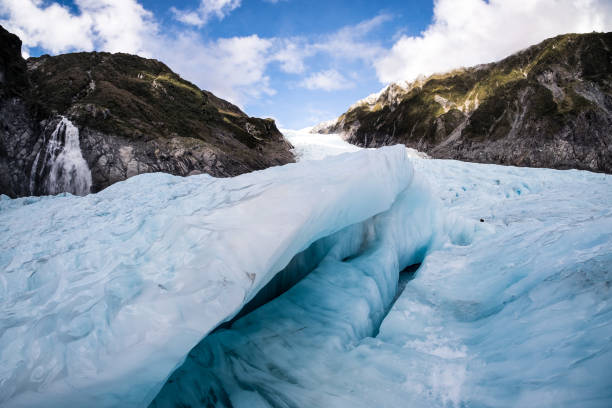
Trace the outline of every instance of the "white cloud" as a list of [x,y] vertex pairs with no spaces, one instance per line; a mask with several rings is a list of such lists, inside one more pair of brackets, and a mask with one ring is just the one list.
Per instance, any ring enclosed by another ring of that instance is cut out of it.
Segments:
[[280,62],[280,67],[283,72],[295,74],[299,74],[305,71],[306,67],[305,66],[304,59],[313,54],[304,48],[303,40],[297,39],[277,40],[277,47],[278,49],[273,58],[273,60]]
[[269,85],[270,80],[266,73],[267,66],[271,60],[271,50],[273,46],[273,41],[255,36],[224,38],[209,42],[203,41],[197,33],[191,32],[185,32],[180,34],[175,38],[167,38],[157,44],[156,57],[162,60],[185,78],[194,82],[200,87],[208,90],[220,97],[231,101],[239,105],[243,105],[251,99],[257,99],[264,95],[271,95],[276,92]]
[[318,36],[314,38],[297,37],[282,39],[276,39],[274,61],[280,62],[280,67],[283,72],[294,74],[301,74],[307,70],[306,59],[319,55],[323,55],[333,60],[345,62],[352,62],[358,60],[371,64],[384,53],[384,49],[377,43],[367,39],[367,35],[392,18],[389,14],[381,14],[356,25],[346,26],[330,34]]
[[73,13],[70,9],[55,2],[49,4],[40,0],[0,0],[0,24],[21,37],[24,45],[23,56],[29,56],[28,48],[39,47],[54,54],[71,51],[85,51],[96,50],[114,52],[126,52],[159,59],[185,78],[225,99],[244,106],[250,99],[275,93],[269,84],[269,78],[265,73],[267,66],[272,60],[272,48],[275,42],[255,36],[224,38],[208,42],[195,32],[188,30],[171,33],[162,33],[152,13],[143,8],[136,0],[74,0],[79,13]]
[[570,32],[609,31],[612,27],[612,3],[607,0],[462,0],[435,0],[434,21],[420,36],[402,36],[388,53],[375,64],[379,80],[384,83],[402,80],[412,80],[421,74],[427,75],[460,67],[494,61],[553,36]]
[[0,22],[5,28],[19,36],[26,46],[39,46],[56,53],[75,48],[86,50],[90,50],[94,48],[91,18],[86,13],[79,16],[72,15],[68,8],[55,3],[46,7],[36,0],[1,0],[0,5],[0,11],[4,17]]
[[118,52],[122,51],[136,53],[146,53],[148,41],[152,41],[157,32],[158,28],[152,13],[146,10],[136,0],[76,0],[75,2],[82,12],[90,16],[92,23],[92,31],[99,42],[98,47],[111,52]]
[[312,74],[300,82],[300,86],[304,87],[310,90],[322,90],[329,91],[347,89],[354,87],[354,83],[346,79],[344,76],[334,69],[330,69]]
[[76,49],[87,50],[102,49],[113,52],[123,51],[143,54],[148,36],[156,32],[157,27],[152,14],[134,0],[74,0],[80,14],[74,14],[66,7],[54,2],[48,5],[40,0],[0,0],[0,13],[3,17],[0,22],[6,28],[20,36],[26,48],[31,47],[41,47],[53,53],[58,53]]
[[172,7],[171,10],[174,14],[176,19],[186,24],[192,25],[200,27],[207,23],[213,16],[221,20],[230,13],[241,5],[241,0],[201,0],[198,9],[190,11],[182,10]]
[[[381,47],[367,38],[372,31],[390,19],[389,15],[380,15],[356,25],[344,27],[333,33],[314,37],[276,38],[262,38],[257,35],[209,40],[190,28],[162,29],[152,13],[144,8],[138,0],[74,0],[75,10],[61,4],[56,0],[0,0],[0,24],[20,36],[24,44],[23,54],[27,56],[31,48],[37,47],[53,54],[74,51],[92,51],[126,52],[159,59],[185,78],[223,98],[243,106],[253,100],[275,94],[267,71],[271,63],[277,63],[282,71],[291,74],[303,74],[309,71],[306,62],[308,58],[319,57],[319,62],[330,58],[336,67],[344,62],[365,61],[369,64],[384,51]],[[240,0],[202,0],[197,10],[174,11],[184,20],[195,26],[203,24],[211,18],[222,18],[240,5]],[[353,87],[355,79],[346,78],[336,70],[329,69],[312,74],[301,81],[300,85],[308,89],[338,90]]]
[[368,40],[368,34],[393,18],[387,14],[381,14],[352,26],[346,26],[331,34],[324,36],[310,45],[310,50],[308,50],[311,54],[320,53],[324,53],[334,58],[351,61],[356,60],[361,60],[367,63],[371,63],[383,53],[383,48],[376,42]]

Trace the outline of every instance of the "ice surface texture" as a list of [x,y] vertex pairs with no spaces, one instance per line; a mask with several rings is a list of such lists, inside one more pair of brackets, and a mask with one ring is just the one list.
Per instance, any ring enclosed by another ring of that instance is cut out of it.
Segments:
[[[0,200],[0,406],[146,406],[152,399],[157,407],[184,403],[243,407],[438,407],[612,406],[612,318],[610,265],[612,260],[612,177],[588,172],[529,169],[434,160],[407,160],[404,147],[369,150],[313,161],[343,151],[341,140],[304,139],[308,146],[292,141],[298,151],[313,151],[303,162],[223,180],[202,176],[179,178],[161,174],[137,176],[94,195]],[[234,323],[230,330],[219,329],[193,348],[218,322],[229,319],[294,256],[312,244],[320,261],[309,275],[284,294]],[[392,306],[399,269],[422,259],[422,266]]]
[[300,130],[293,130],[281,129],[283,134],[294,146],[293,152],[299,161],[312,160],[319,160],[326,157],[348,152],[355,152],[363,149],[359,147],[351,144],[342,139],[340,135],[336,134],[314,134],[309,132],[310,128]]
[[[327,157],[349,152],[355,152],[363,149],[345,141],[340,134],[324,134],[310,133],[312,128],[307,128],[300,130],[281,129],[283,134],[294,146],[293,152],[299,161],[312,160],[320,160]],[[427,154],[423,153],[411,148],[407,148],[406,150],[409,157],[414,158],[428,158]]]
[[412,181],[412,168],[401,146],[337,157],[323,162],[305,162],[256,172],[229,179],[215,179],[205,175],[183,178],[162,174],[141,175],[116,184],[99,193],[82,197],[68,195],[10,200],[4,197],[0,203],[0,406],[146,406],[175,368],[180,365],[191,348],[219,323],[231,316],[296,255],[315,241],[389,209],[397,197]]
[[[518,168],[432,160],[416,160],[415,181],[388,212],[327,238],[328,255],[311,274],[277,299],[237,321],[230,330],[216,331],[197,346],[156,397],[154,406],[196,405],[247,407],[607,407],[612,406],[612,307],[610,303],[612,251],[612,177],[584,172]],[[415,279],[410,282],[385,318],[385,308],[390,303],[399,268],[421,259],[427,253]],[[449,215],[428,206],[427,190],[416,186],[426,178]],[[316,139],[309,139],[307,149],[317,150]],[[298,140],[291,138],[297,149],[303,149]]]
[[358,224],[350,226],[318,242],[317,251],[325,253],[315,269],[287,292],[237,321],[230,330],[222,330],[212,334],[194,349],[183,366],[173,374],[154,402],[155,407],[194,406],[252,407],[261,406],[283,407],[375,406],[339,386],[340,395],[324,384],[338,375],[350,383],[352,374],[337,370],[338,359],[363,339],[375,334],[396,294],[399,272],[407,266],[422,262],[428,252],[442,245],[450,235],[463,243],[474,235],[476,223],[456,221],[450,224],[426,186],[416,179],[398,198],[390,210]]

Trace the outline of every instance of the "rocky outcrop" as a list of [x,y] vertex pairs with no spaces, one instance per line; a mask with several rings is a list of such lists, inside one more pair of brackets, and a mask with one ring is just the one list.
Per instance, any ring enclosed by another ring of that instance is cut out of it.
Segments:
[[413,82],[392,84],[379,93],[357,103],[338,119],[316,129],[321,133],[342,133],[349,142],[357,145],[371,147],[401,143],[437,158],[447,158],[478,162],[563,169],[573,168],[612,173],[612,33],[570,34],[552,38],[498,62],[419,79]]
[[[132,55],[91,52],[22,59],[20,38],[0,28],[0,193],[14,197],[35,194],[52,194],[63,191],[79,194],[98,191],[116,182],[141,173],[160,171],[182,176],[204,173],[219,177],[232,176],[294,161],[291,146],[278,130],[273,120],[249,117],[237,107],[181,78],[161,62]],[[90,187],[86,187],[87,176],[91,178]]]
[[25,100],[29,86],[26,64],[21,55],[21,41],[17,36],[10,33],[0,27],[0,193],[15,196],[26,195],[29,191],[26,167],[33,162],[32,151],[37,139],[37,129],[29,108]]

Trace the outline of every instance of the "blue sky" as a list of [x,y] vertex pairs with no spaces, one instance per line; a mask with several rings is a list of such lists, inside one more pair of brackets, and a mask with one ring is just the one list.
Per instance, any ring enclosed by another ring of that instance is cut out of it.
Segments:
[[[246,2],[223,20],[214,20],[208,29],[207,35],[216,36],[249,35],[255,33],[263,37],[289,38],[294,37],[307,37],[315,40],[326,35],[332,35],[342,28],[355,26],[378,16],[386,17],[365,36],[367,40],[390,49],[394,41],[401,33],[418,34],[428,26],[431,21],[433,10],[433,0],[397,1],[378,2],[364,0],[342,1],[329,1],[287,0],[274,3],[262,1]],[[305,60],[306,72],[298,74],[285,73],[274,64],[270,68],[271,87],[278,93],[251,102],[246,107],[250,115],[258,116],[274,116],[284,127],[299,128],[338,116],[357,100],[380,90],[383,86],[376,76],[376,71],[369,61],[336,58],[332,55],[318,54]],[[351,82],[346,88],[329,90],[305,88],[299,84],[305,75],[334,69]]]
[[394,81],[412,81],[418,76],[496,60],[553,35],[570,32],[608,31],[612,29],[612,2],[605,0],[574,1],[568,0],[428,0],[400,1],[332,0],[185,0],[172,2],[153,0],[0,0],[0,24],[21,37],[24,43],[24,55],[56,54],[65,52],[97,50],[129,52],[162,60],[185,78],[237,104],[251,116],[274,117],[282,127],[301,128],[338,116],[350,105]]
[[[283,38],[304,37],[316,40],[321,37],[332,35],[344,27],[352,27],[382,15],[381,22],[365,35],[363,39],[390,49],[394,39],[402,33],[418,34],[430,24],[433,10],[433,2],[429,0],[412,2],[404,1],[376,2],[359,0],[351,1],[316,1],[298,0],[294,1],[281,1],[274,4],[256,1],[244,5],[222,21],[213,21],[207,34],[213,36],[248,35],[255,33],[261,36]],[[286,73],[275,64],[270,67],[271,86],[278,93],[251,102],[247,107],[249,114],[260,116],[274,116],[284,127],[299,128],[339,116],[349,105],[373,92],[377,92],[383,87],[371,62],[358,59],[339,58],[323,53],[306,59],[304,73]],[[339,89],[306,88],[300,84],[301,80],[310,73],[326,72],[334,69],[349,81],[346,86]]]

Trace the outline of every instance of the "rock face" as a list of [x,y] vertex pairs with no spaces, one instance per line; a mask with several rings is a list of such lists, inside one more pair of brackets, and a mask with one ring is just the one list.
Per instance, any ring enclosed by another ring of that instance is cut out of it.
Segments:
[[569,34],[549,39],[498,62],[454,71],[450,73],[423,78],[411,83],[396,83],[354,105],[336,121],[319,126],[315,131],[321,133],[342,133],[349,142],[360,146],[375,147],[399,143],[423,151],[436,158],[447,158],[478,162],[535,167],[573,168],[612,173],[612,33],[583,35]]
[[278,130],[273,120],[249,117],[237,107],[179,77],[161,62],[132,55],[91,52],[22,59],[20,39],[0,27],[0,193],[14,197],[28,195],[52,194],[63,191],[79,194],[98,191],[116,182],[141,173],[162,171],[181,176],[204,173],[219,177],[230,176],[294,161],[291,146]]

